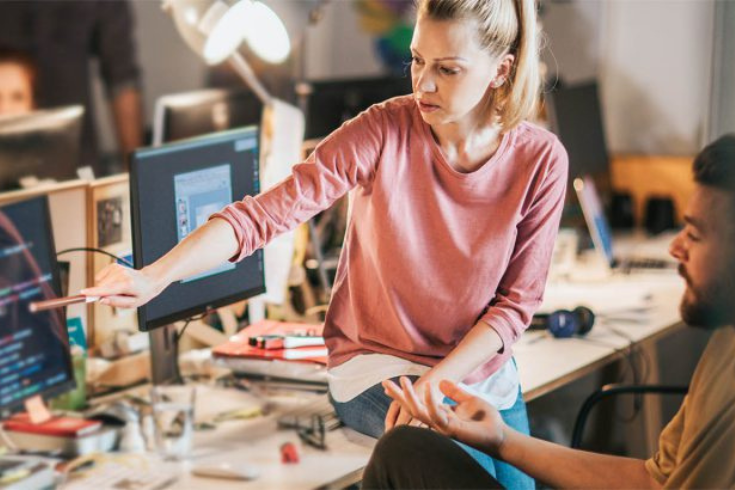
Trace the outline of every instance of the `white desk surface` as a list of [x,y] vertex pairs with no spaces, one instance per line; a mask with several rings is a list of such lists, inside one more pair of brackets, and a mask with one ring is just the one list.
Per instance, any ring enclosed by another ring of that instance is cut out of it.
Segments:
[[[148,468],[159,468],[164,471],[178,474],[178,479],[167,488],[188,490],[241,488],[276,489],[311,489],[326,486],[351,474],[358,478],[371,455],[375,440],[345,428],[329,432],[327,436],[328,449],[324,451],[303,444],[294,430],[277,430],[277,408],[272,415],[249,420],[221,422],[214,430],[195,431],[192,455],[186,462],[164,462],[155,453],[144,454]],[[260,474],[258,478],[250,481],[210,478],[195,476],[190,471],[195,465],[226,462],[236,467],[242,463],[256,468]],[[213,414],[225,407],[232,407],[233,400],[239,398],[247,405],[255,403],[251,395],[238,391],[232,394],[222,389],[215,391],[197,392],[197,411],[203,408]],[[282,464],[280,446],[287,442],[295,443],[299,452],[300,462],[296,464]],[[305,394],[303,398],[315,399],[319,395]],[[284,401],[276,398],[276,403]],[[103,466],[98,471],[105,471]]]
[[[274,416],[248,421],[234,421],[222,423],[213,431],[196,432],[193,457],[190,461],[181,463],[156,463],[156,457],[150,456],[152,464],[162,464],[180,474],[178,481],[170,489],[232,488],[307,489],[329,486],[339,481],[338,487],[358,479],[370,456],[375,441],[345,428],[327,434],[328,451],[322,451],[303,445],[294,431],[277,431]],[[559,307],[571,308],[584,303],[600,314],[615,309],[628,309],[646,304],[651,307],[638,324],[618,321],[610,322],[607,328],[601,317],[586,340],[576,338],[560,340],[554,339],[544,332],[527,332],[514,349],[525,397],[530,400],[582,376],[620,356],[630,342],[625,336],[637,343],[662,336],[679,326],[678,303],[683,287],[680,277],[671,274],[619,276],[595,283],[566,285],[549,284],[544,307],[546,311]],[[243,462],[257,467],[261,473],[259,478],[248,482],[197,477],[188,472],[192,464],[205,461]],[[293,442],[300,448],[300,464],[281,464],[279,447],[285,442]],[[216,395],[206,395],[206,407],[220,406]],[[650,302],[642,299],[647,295],[651,296]],[[622,333],[615,334],[609,326]]]
[[[547,288],[543,311],[551,311],[558,308],[572,309],[579,305],[589,306],[598,316],[597,321],[591,332],[584,338],[556,339],[546,332],[528,331],[513,348],[516,361],[518,365],[524,398],[529,401],[583,376],[622,355],[632,339],[636,344],[668,334],[682,326],[678,309],[679,302],[684,288],[683,280],[672,271],[667,273],[639,274],[624,276],[614,276],[604,281],[592,283],[560,284],[550,284]],[[624,314],[621,310],[647,306],[651,309],[644,313]],[[608,320],[602,318],[605,312],[610,312],[613,317]],[[639,324],[629,320],[640,320]]]

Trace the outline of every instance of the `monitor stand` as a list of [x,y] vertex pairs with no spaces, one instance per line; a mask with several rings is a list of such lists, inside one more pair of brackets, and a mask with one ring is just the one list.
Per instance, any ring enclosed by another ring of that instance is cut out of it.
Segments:
[[150,341],[151,363],[151,378],[154,385],[167,384],[175,384],[181,382],[178,367],[178,355],[176,343],[176,339],[178,332],[174,324],[169,324],[149,332]]

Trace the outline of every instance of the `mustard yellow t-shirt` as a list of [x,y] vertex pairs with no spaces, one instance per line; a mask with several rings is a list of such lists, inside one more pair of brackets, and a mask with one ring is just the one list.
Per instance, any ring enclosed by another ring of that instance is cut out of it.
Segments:
[[679,411],[663,431],[660,437],[658,452],[646,462],[646,468],[650,475],[666,488],[735,488],[735,327],[722,327],[714,333],[694,373],[689,391]]

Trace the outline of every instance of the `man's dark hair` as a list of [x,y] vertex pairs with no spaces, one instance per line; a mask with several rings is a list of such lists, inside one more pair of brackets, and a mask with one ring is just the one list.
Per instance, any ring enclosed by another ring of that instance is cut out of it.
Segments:
[[[731,194],[731,202],[733,203],[731,217],[735,217],[735,132],[720,137],[702,150],[695,159],[693,166],[694,179],[696,183],[726,191]],[[728,219],[732,226],[729,228],[735,233],[735,219]]]
[[697,183],[735,193],[735,134],[731,133],[723,136],[711,143],[701,151],[694,161],[693,167],[694,179]]
[[5,46],[0,46],[0,64],[5,63],[20,65],[27,72],[31,85],[32,93],[35,101],[37,97],[37,66],[33,57],[25,51]]

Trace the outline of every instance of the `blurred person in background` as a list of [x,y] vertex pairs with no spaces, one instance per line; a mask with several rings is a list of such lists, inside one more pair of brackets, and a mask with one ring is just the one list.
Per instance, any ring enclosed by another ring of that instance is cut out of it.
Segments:
[[130,2],[123,0],[99,0],[46,2],[15,0],[0,1],[0,46],[25,52],[35,61],[37,70],[36,108],[45,108],[79,104],[85,107],[82,159],[80,165],[90,165],[98,176],[109,173],[109,169],[101,162],[94,119],[91,61],[97,60],[111,110],[121,160],[127,165],[127,154],[142,144],[142,104],[140,74],[134,40],[134,21]]
[[32,58],[22,51],[0,47],[0,117],[20,115],[31,112],[35,108],[36,68]]

